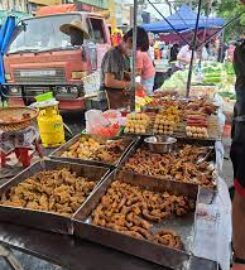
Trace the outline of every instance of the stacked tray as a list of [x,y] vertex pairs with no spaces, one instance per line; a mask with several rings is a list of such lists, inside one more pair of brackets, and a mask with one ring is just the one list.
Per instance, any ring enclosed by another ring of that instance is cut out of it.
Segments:
[[[63,161],[72,162],[83,164],[87,164],[106,167],[107,168],[112,168],[112,169],[118,166],[131,147],[137,142],[139,138],[137,137],[127,137],[129,136],[121,137],[117,138],[119,139],[108,140],[91,135],[82,134],[76,136],[53,152],[50,156],[50,158]],[[102,145],[107,145],[119,142],[120,140],[123,144],[123,148],[122,146],[118,153],[118,157],[112,161],[104,160],[103,161],[103,156],[100,158],[96,157],[80,157],[71,155],[69,156],[64,154],[67,153],[74,147],[82,140],[89,140],[89,139],[93,140],[101,144]]]
[[[152,163],[149,159],[154,153],[151,154],[143,140],[142,140],[135,144],[124,158],[118,170],[123,170],[125,174],[129,175],[149,176],[149,177],[161,179],[162,181],[166,180],[171,182],[177,182],[183,185],[188,185],[201,186],[198,181],[188,181],[182,180],[181,176],[183,175],[179,174],[179,179],[175,179],[172,175],[171,177],[166,172],[158,173],[153,173],[153,167],[165,160],[171,162],[167,165],[162,163],[163,168],[161,169],[164,170],[166,166],[174,167],[173,164],[177,163],[176,166],[179,166],[179,171],[184,164],[178,164],[178,153],[183,150],[184,145],[185,146],[189,147],[189,151],[194,147],[202,149],[210,153],[208,159],[202,164],[206,166],[210,164],[210,170],[212,170],[212,178],[210,184],[204,184],[203,187],[209,189],[211,193],[216,193],[217,189],[217,169],[220,165],[219,166],[220,161],[216,159],[216,151],[217,151],[215,142],[207,140],[203,141],[197,141],[190,139],[178,139],[175,152],[168,154],[157,154],[157,158],[162,160],[157,160]],[[138,155],[142,158],[138,161],[134,160],[139,151],[143,154]],[[206,171],[202,171],[204,172],[200,172],[200,178],[204,176]],[[130,165],[131,159],[135,164],[134,168]],[[146,168],[142,170],[142,164],[146,163]],[[160,171],[160,165],[155,169]],[[197,168],[193,167],[193,171]],[[193,161],[197,163],[197,160]],[[140,163],[140,166],[136,165]],[[187,166],[189,165],[187,161]],[[210,179],[211,172],[209,176]]]
[[93,223],[94,212],[100,203],[103,197],[110,188],[112,184],[118,182],[117,179],[120,179],[119,182],[129,184],[138,188],[143,191],[151,191],[158,194],[169,193],[178,196],[187,196],[196,203],[198,191],[197,186],[187,186],[183,189],[179,183],[161,181],[158,179],[153,179],[148,177],[134,176],[130,178],[122,173],[115,176],[112,172],[94,193],[83,207],[76,214],[73,218],[74,222],[74,234],[79,237],[113,248],[173,269],[183,269],[184,265],[191,259],[193,241],[194,237],[194,224],[195,216],[194,212],[190,212],[182,217],[171,217],[158,223],[152,222],[152,226],[149,232],[156,233],[163,230],[174,230],[180,237],[183,244],[183,249],[179,249],[167,246],[145,239],[140,239],[126,235],[119,231],[105,227],[99,226]]
[[[96,188],[96,187],[106,176],[109,172],[109,170],[104,168],[94,166],[70,163],[63,162],[59,161],[45,160],[36,163],[22,172],[5,184],[0,187],[0,221],[6,221],[12,223],[23,225],[45,230],[67,234],[72,234],[72,224],[71,220],[76,211],[69,216],[45,210],[35,210],[35,208],[25,208],[18,206],[25,195],[20,195],[21,189],[29,186],[31,179],[28,184],[24,181],[32,178],[39,173],[46,173],[55,170],[55,171],[68,170],[76,174],[77,177],[82,177],[92,182],[95,182],[94,187],[83,203],[82,202],[80,208],[85,204]],[[49,183],[47,185],[42,187],[39,191],[35,191],[38,195],[42,194],[44,197],[38,201],[41,205],[41,200],[44,200],[48,193]],[[63,199],[60,197],[59,202],[59,206],[67,207],[66,198]],[[25,199],[35,203],[37,207],[36,201],[30,197]],[[57,188],[62,188],[63,183],[58,183]],[[26,196],[35,196],[29,192],[26,192]],[[14,191],[18,184],[22,184],[19,189]],[[49,199],[55,194],[50,191]],[[67,182],[71,179],[69,174],[66,178]],[[60,196],[65,196],[67,196],[60,190]],[[29,188],[29,191],[34,191],[34,188]],[[3,203],[10,200],[12,201],[7,204]],[[50,183],[53,181],[53,178],[49,179]],[[78,179],[76,184],[80,184]],[[16,197],[11,198],[11,194]],[[50,206],[50,201],[49,204],[48,209]]]

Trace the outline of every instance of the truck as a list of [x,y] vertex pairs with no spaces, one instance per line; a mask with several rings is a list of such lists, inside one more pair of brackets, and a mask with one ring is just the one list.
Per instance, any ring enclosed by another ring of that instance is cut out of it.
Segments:
[[[86,97],[83,85],[83,79],[99,69],[104,55],[111,45],[109,30],[104,18],[99,14],[91,12],[78,10],[78,6],[71,4],[66,5],[56,6],[41,9],[36,17],[25,19],[20,22],[14,33],[12,40],[4,57],[5,79],[6,83],[2,87],[8,97],[10,106],[19,106],[28,105],[34,101],[35,96],[49,91],[53,91],[55,97],[59,102],[59,108],[62,110],[81,110],[85,109],[85,101]],[[75,20],[81,20],[85,32],[89,34],[89,39],[85,39],[83,46],[72,46],[69,36],[60,31],[61,25],[70,23]]]

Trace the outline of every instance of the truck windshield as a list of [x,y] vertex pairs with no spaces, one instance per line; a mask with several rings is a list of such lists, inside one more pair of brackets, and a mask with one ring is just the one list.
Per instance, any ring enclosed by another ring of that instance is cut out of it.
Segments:
[[29,52],[35,52],[56,49],[63,49],[71,47],[71,41],[69,36],[62,33],[59,29],[62,24],[69,23],[76,19],[80,20],[82,18],[78,15],[71,14],[69,15],[61,15],[45,17],[37,18],[22,21],[22,26],[18,29],[14,38],[9,47],[8,53]]

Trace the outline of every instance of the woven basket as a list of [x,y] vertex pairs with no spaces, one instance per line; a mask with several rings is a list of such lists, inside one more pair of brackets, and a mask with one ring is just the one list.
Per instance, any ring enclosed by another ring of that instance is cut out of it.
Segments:
[[[7,107],[9,108],[4,108],[0,109],[0,130],[2,130],[6,132],[11,131],[16,131],[24,129],[28,127],[35,118],[36,120],[37,114],[38,116],[38,111],[34,109],[23,107]],[[24,118],[25,113],[29,115],[29,117]]]

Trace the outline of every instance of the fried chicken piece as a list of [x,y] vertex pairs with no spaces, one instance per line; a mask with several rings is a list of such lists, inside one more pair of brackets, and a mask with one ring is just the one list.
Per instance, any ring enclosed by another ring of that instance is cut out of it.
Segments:
[[163,230],[159,231],[154,235],[154,241],[160,244],[173,248],[178,249],[182,249],[183,247],[183,245],[180,236],[177,235],[176,232],[172,231]]
[[145,229],[140,227],[135,226],[131,228],[130,231],[136,232],[140,234],[146,239],[150,241],[154,240],[153,239],[153,236],[149,231]]
[[133,231],[122,231],[122,233],[128,236],[139,239],[144,240],[144,238],[140,233]]

